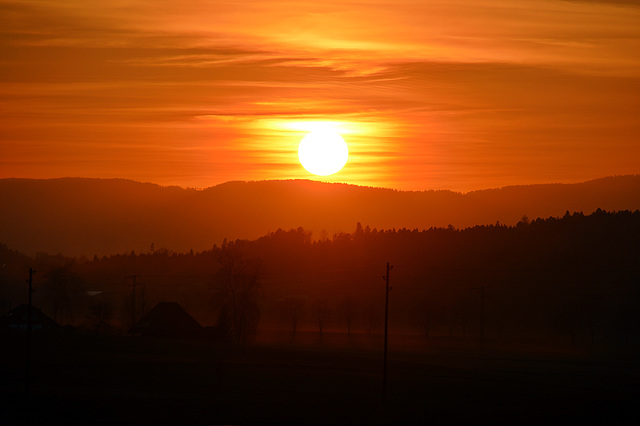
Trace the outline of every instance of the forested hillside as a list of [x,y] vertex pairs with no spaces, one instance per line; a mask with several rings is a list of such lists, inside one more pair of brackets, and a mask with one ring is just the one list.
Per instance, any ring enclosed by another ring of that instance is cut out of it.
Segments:
[[[155,247],[144,253],[132,252],[90,259],[43,255],[29,257],[2,247],[0,261],[3,311],[25,301],[28,267],[36,269],[34,303],[60,322],[95,330],[102,319],[112,333],[124,329],[129,318],[133,285],[135,279],[139,314],[161,301],[177,301],[206,326],[220,321],[220,313],[242,308],[252,332],[276,329],[380,333],[384,295],[384,276],[387,261],[393,265],[391,272],[390,328],[393,333],[455,336],[473,338],[483,335],[488,340],[545,340],[600,345],[637,343],[640,329],[640,249],[640,211],[607,212],[599,210],[592,214],[568,213],[562,217],[530,220],[525,217],[514,226],[494,225],[465,228],[395,229],[379,230],[358,224],[353,232],[336,234],[329,238],[314,241],[305,229],[277,230],[255,240],[234,240],[201,252],[177,253]],[[246,291],[245,305],[238,307],[228,300],[229,286]],[[107,308],[103,318],[98,317],[99,308]]]
[[450,225],[460,228],[493,224],[515,225],[524,214],[532,218],[564,215],[565,211],[591,213],[599,208],[609,211],[640,209],[640,175],[605,178],[582,183],[517,186],[477,191],[464,194],[450,191],[422,191],[416,192],[299,180],[247,182],[230,182],[203,190],[161,186],[124,180],[86,179],[75,178],[46,180],[0,179],[0,240],[10,248],[34,256],[37,252],[60,253],[69,256],[99,256],[128,251],[145,252],[152,246],[181,252],[206,250],[228,238],[254,239],[278,229],[294,229],[301,227],[311,232],[313,241],[352,230],[358,221],[377,229],[446,227]]

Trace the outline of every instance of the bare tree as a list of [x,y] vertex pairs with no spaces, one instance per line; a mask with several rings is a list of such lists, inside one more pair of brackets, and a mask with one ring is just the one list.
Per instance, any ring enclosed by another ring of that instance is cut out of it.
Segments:
[[297,326],[299,322],[303,317],[305,313],[305,304],[302,298],[295,297],[291,297],[284,300],[284,311],[287,319],[291,321],[292,330],[292,334],[295,335],[297,330]]
[[89,305],[87,316],[88,326],[97,333],[103,332],[110,327],[109,323],[113,316],[114,312],[113,305],[103,300],[99,300],[91,303]]
[[218,254],[218,261],[220,268],[214,278],[213,283],[213,302],[220,307],[222,314],[228,316],[222,322],[228,323],[228,331],[235,343],[240,344],[245,342],[250,335],[255,333],[260,316],[260,312],[257,301],[257,295],[259,287],[259,262],[255,260],[245,259],[239,251],[229,244],[224,244]]
[[77,274],[72,271],[73,264],[71,262],[61,267],[56,267],[50,270],[46,275],[43,291],[44,298],[47,302],[55,320],[61,324],[74,322],[75,316],[86,296],[85,288],[82,280]]
[[330,308],[328,300],[324,299],[319,299],[314,302],[313,307],[313,314],[317,323],[319,333],[322,334],[325,326],[330,314]]
[[351,334],[351,328],[353,320],[356,314],[357,304],[356,300],[352,297],[345,297],[342,301],[340,305],[340,309],[346,322],[348,334]]
[[436,308],[433,302],[424,300],[414,306],[413,313],[413,319],[417,326],[421,329],[423,333],[425,338],[429,338],[432,329],[436,312]]

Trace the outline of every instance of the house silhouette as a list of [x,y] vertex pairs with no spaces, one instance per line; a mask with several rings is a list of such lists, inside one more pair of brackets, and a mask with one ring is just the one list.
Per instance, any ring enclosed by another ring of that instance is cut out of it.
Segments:
[[[17,307],[4,314],[0,318],[0,327],[4,329],[8,329],[26,331],[28,327],[29,308],[29,304],[22,304]],[[59,324],[39,309],[31,305],[31,330],[52,330],[61,328]]]
[[188,313],[176,302],[160,302],[131,329],[132,333],[146,337],[180,339],[198,339],[203,337],[204,333],[203,327]]

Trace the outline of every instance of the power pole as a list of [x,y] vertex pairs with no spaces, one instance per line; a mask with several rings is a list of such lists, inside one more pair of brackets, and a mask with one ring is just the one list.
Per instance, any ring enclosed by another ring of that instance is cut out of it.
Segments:
[[132,278],[132,306],[131,314],[132,326],[131,331],[133,334],[133,328],[135,327],[136,323],[136,293],[137,275],[132,275],[124,278]]
[[386,270],[386,275],[382,277],[386,281],[385,302],[385,310],[384,333],[384,346],[383,369],[383,403],[386,403],[387,373],[387,357],[388,335],[388,308],[389,292],[391,288],[389,285],[389,279],[390,271],[393,267],[387,261]]
[[481,301],[480,322],[480,349],[481,353],[484,353],[484,325],[485,327],[484,320],[484,312],[485,290],[485,286],[481,286],[480,291],[481,289]]
[[29,391],[30,365],[31,343],[32,319],[32,288],[33,274],[36,272],[31,268],[29,269],[28,292],[28,303],[27,326],[26,358],[25,373],[25,394],[28,395]]

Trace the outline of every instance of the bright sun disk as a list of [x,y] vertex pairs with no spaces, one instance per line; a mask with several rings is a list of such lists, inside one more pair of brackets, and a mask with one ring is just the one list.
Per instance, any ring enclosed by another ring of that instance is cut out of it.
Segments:
[[332,129],[317,129],[307,134],[302,140],[299,145],[298,152],[299,161],[306,170],[313,174],[320,176],[327,176],[338,172],[344,167],[348,159],[348,147],[345,141],[337,132]]

